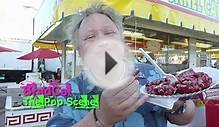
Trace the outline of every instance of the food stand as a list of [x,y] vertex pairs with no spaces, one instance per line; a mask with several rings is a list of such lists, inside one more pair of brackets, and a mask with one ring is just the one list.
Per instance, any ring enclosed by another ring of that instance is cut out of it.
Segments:
[[14,107],[12,104],[14,98],[10,96],[7,96],[6,100],[5,111],[5,127],[31,127],[40,127],[45,126],[50,117],[53,115],[53,108],[35,109],[31,109],[30,107],[26,106],[24,106]]
[[19,84],[8,85],[7,88],[8,89],[7,94],[5,108],[5,126],[8,127],[20,127],[41,126],[45,126],[48,120],[53,114],[54,109],[52,108],[34,109],[28,106],[24,106],[23,103],[23,91],[21,88],[22,84],[23,84],[26,82],[32,81],[35,82],[41,82],[40,78],[42,74],[38,73],[27,73],[26,76],[26,80],[22,82]]

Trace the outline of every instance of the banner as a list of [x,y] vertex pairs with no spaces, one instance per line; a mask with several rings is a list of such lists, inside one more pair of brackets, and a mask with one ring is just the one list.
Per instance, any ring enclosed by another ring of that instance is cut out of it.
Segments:
[[201,15],[209,17],[209,18],[218,19],[219,22],[219,0],[159,0],[161,1],[157,0],[153,2],[161,2],[168,4],[171,8],[171,6],[177,8],[175,9],[180,10],[185,9],[182,11],[186,12],[191,11],[192,14],[198,16],[201,14]]

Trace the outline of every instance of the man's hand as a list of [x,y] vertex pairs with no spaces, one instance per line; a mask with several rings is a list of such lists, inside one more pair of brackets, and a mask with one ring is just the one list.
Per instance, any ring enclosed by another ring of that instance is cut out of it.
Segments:
[[178,108],[180,108],[184,105],[185,101],[181,100],[179,100],[175,102],[173,108],[171,110],[167,110],[167,112],[171,112],[169,113],[174,112],[176,111],[180,109]]
[[184,102],[180,100],[178,101],[174,104],[174,105],[173,109],[168,111],[169,112],[176,111],[180,107],[185,104],[185,111],[182,113],[176,114],[178,113],[174,114],[168,113],[168,116],[169,122],[179,125],[184,125],[190,123],[193,119],[195,112],[195,106],[192,100],[187,100]]
[[120,81],[116,84],[115,84],[111,87],[103,91],[101,98],[100,107],[100,109],[95,111],[97,111],[97,117],[102,124],[104,124],[104,126],[111,126],[115,123],[125,118],[131,113],[133,112],[147,100],[148,96],[145,95],[140,97],[139,84],[138,80],[136,80],[134,76],[130,76],[130,77],[125,78]]

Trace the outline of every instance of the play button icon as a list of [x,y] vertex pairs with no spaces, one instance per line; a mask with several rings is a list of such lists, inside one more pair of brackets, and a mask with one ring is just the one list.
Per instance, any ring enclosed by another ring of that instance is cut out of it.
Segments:
[[117,63],[105,50],[105,75],[109,74],[108,73]]
[[83,60],[83,73],[88,80],[88,81],[97,86],[101,88],[106,89],[114,85],[119,81],[125,77],[126,77],[132,73],[132,69],[130,69],[130,65],[133,65],[129,62],[126,52],[125,47],[123,42],[121,42],[118,40],[111,40],[107,39],[109,40],[101,40],[91,44],[93,45],[91,46],[85,50],[82,60]]

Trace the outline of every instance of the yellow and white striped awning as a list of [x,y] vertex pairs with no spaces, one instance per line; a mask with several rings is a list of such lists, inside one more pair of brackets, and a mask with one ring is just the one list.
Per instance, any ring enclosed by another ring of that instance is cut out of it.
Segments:
[[[37,40],[37,41],[33,43],[33,46],[37,48],[45,48],[57,50],[63,50],[63,44],[58,42],[59,41],[51,41],[41,40]],[[66,50],[68,51],[72,51],[73,50],[73,46],[71,45],[66,45]]]

